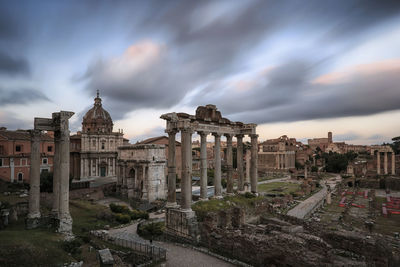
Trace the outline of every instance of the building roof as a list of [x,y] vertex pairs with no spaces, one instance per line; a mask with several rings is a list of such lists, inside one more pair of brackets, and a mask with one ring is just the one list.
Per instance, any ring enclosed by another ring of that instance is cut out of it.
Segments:
[[[23,140],[30,141],[31,139],[30,133],[26,130],[20,130],[12,131],[1,129],[0,132],[0,136],[1,136],[7,140]],[[43,141],[53,141],[53,140],[47,133],[43,133],[45,134],[42,134],[41,139]]]
[[102,101],[99,96],[99,92],[97,90],[97,95],[94,101],[94,106],[84,115],[82,123],[82,131],[85,132],[96,133],[100,132],[111,133],[113,125],[112,119],[110,115],[102,106]]
[[[154,137],[146,139],[138,143],[139,144],[153,144],[157,142],[158,141],[165,139],[168,141],[168,137],[166,136],[156,136],[158,137]],[[180,145],[180,142],[176,141],[175,140],[176,144],[176,145]]]

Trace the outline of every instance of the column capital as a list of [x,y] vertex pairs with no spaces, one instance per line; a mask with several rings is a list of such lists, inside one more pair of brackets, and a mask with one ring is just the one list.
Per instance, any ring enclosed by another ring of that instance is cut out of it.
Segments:
[[180,131],[183,133],[188,133],[193,134],[194,131],[193,130],[191,127],[183,127],[185,128],[181,128]]
[[30,133],[31,138],[36,138],[41,136],[41,132],[42,132],[41,130],[33,129],[29,130],[28,129],[29,135]]
[[232,139],[233,135],[231,134],[222,134],[228,139]]
[[257,138],[260,136],[257,134],[249,134],[250,138]]
[[205,136],[209,135],[209,132],[201,131],[197,131],[197,134],[201,136]]
[[216,137],[221,137],[221,134],[216,132],[213,132],[212,135]]
[[168,133],[170,135],[171,134],[175,134],[179,132],[179,130],[177,129],[167,129],[166,128],[165,133]]
[[236,134],[235,136],[237,139],[245,137],[244,136],[244,134]]

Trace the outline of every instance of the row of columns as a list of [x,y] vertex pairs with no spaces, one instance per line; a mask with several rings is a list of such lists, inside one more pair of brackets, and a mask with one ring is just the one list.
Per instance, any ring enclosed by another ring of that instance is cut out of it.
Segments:
[[[388,153],[391,153],[391,174],[395,175],[395,153],[393,152],[383,152],[384,154],[384,174],[388,174]],[[381,174],[381,162],[380,153],[382,153],[378,151],[377,154],[377,174]]]
[[294,168],[295,166],[294,158],[294,154],[285,154],[287,153],[281,154],[278,151],[278,154],[276,154],[276,168],[279,169],[285,169]]
[[[181,209],[186,210],[191,210],[192,190],[192,135],[193,131],[189,128],[185,128],[181,130],[182,167],[181,184],[182,199],[181,197]],[[168,148],[168,196],[167,207],[173,207],[177,206],[176,199],[176,176],[175,139],[177,130],[168,130],[169,139]],[[207,195],[207,138],[208,133],[202,131],[198,132],[201,141],[200,148],[200,199],[204,200],[208,198]],[[214,198],[222,198],[221,169],[221,133],[212,133],[215,139],[214,152],[215,157],[214,167]],[[257,179],[258,135],[252,133],[251,138],[251,149],[250,172],[251,191],[257,194]],[[233,194],[233,155],[232,140],[233,136],[229,134],[225,134],[227,141],[227,148],[226,152],[227,164],[227,194]],[[243,153],[243,134],[234,135],[237,139],[237,165],[239,177],[238,182],[238,191],[243,192],[244,188]]]
[[[53,170],[53,192],[52,215],[59,221],[58,232],[71,233],[72,229],[72,219],[69,212],[69,181],[70,159],[70,136],[68,120],[73,114],[72,112],[62,112],[58,113],[53,113],[53,121],[57,121],[58,123],[54,132],[54,145],[55,143]],[[41,217],[40,210],[40,152],[41,130],[30,130],[31,138],[31,158],[30,177],[29,208],[28,219],[37,219]]]

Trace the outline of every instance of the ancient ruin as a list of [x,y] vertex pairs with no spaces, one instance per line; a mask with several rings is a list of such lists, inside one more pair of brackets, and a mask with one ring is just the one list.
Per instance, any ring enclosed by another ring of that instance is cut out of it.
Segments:
[[[376,163],[377,161],[376,167],[377,175],[384,174],[385,175],[389,174],[388,167],[388,154],[392,155],[391,156],[390,158],[391,164],[391,174],[395,176],[395,154],[393,150],[390,146],[371,146],[371,155],[375,156],[376,154]],[[382,154],[383,152],[383,160],[384,158],[383,167],[383,174],[382,172],[381,152]]]
[[117,191],[121,192],[121,195],[130,199],[134,199],[148,202],[152,202],[158,199],[165,199],[167,189],[166,185],[165,172],[166,161],[165,154],[165,145],[145,144],[129,144],[118,147],[118,167],[119,173],[117,183]]
[[52,215],[57,225],[57,232],[68,234],[72,234],[72,219],[69,212],[69,191],[70,149],[70,142],[69,119],[73,116],[73,112],[66,111],[54,112],[51,119],[45,118],[34,118],[34,128],[31,132],[32,139],[31,146],[31,164],[30,181],[31,185],[29,195],[29,211],[26,222],[26,227],[29,229],[35,228],[39,226],[41,217],[40,210],[40,140],[41,131],[54,131],[54,142],[55,146],[53,182],[53,202]]
[[[236,136],[237,142],[237,163],[239,176],[238,183],[238,191],[243,192],[248,189],[248,185],[244,183],[243,160],[243,139],[244,135],[249,135],[251,140],[250,181],[250,191],[257,194],[257,160],[258,146],[256,130],[256,124],[245,124],[241,122],[234,122],[222,117],[215,105],[207,105],[205,106],[199,106],[196,110],[196,115],[191,115],[184,113],[168,113],[161,116],[162,119],[166,120],[166,131],[169,136],[168,179],[168,195],[166,221],[166,228],[170,233],[187,238],[196,238],[195,215],[191,208],[192,200],[192,134],[196,132],[201,136],[201,144],[200,151],[201,157],[200,166],[201,170],[200,179],[200,197],[203,201],[207,199],[207,166],[206,143],[207,135],[213,134],[215,142],[214,153],[215,157],[214,184],[214,198],[222,198],[220,145],[221,137],[223,134],[227,139],[227,194],[233,194],[232,163],[232,138]],[[178,132],[181,132],[182,156],[182,171],[181,186],[182,194],[180,206],[176,204],[176,172],[175,149],[175,137]]]

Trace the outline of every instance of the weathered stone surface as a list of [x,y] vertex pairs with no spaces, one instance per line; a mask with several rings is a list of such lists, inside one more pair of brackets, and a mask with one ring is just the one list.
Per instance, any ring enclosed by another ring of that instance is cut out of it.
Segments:
[[114,259],[109,249],[107,248],[108,249],[98,250],[98,254],[100,262],[100,266],[113,266],[114,262]]

